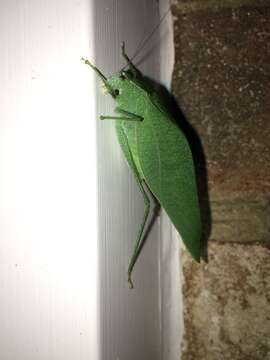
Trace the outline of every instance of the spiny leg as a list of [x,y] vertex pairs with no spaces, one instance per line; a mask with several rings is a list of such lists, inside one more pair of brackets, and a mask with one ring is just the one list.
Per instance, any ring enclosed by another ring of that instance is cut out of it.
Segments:
[[140,179],[137,179],[138,181],[139,188],[143,196],[145,205],[144,212],[143,220],[138,234],[136,243],[134,248],[133,253],[128,269],[128,281],[130,285],[131,288],[133,288],[133,284],[131,278],[132,271],[137,260],[139,256],[145,241],[144,231],[147,220],[149,215],[150,209],[150,200],[144,188]]
[[[128,269],[128,281],[130,285],[130,288],[133,288],[133,284],[131,279],[131,275],[135,264],[139,256],[145,241],[144,230],[146,225],[150,210],[150,200],[143,186],[143,181],[141,178],[137,168],[129,145],[127,137],[120,124],[118,127],[118,136],[120,136],[119,141],[130,167],[134,174],[140,190],[143,196],[145,206],[143,220],[138,233],[137,238],[133,252]],[[128,115],[128,117],[123,117],[103,116],[102,119],[107,119],[135,121],[143,121],[142,117],[117,107],[115,111],[124,115]]]
[[86,64],[90,66],[98,75],[102,80],[105,85],[106,85],[107,79],[103,73],[94,65],[87,59],[86,59],[82,57],[81,60]]
[[128,141],[127,137],[121,126],[118,126],[118,136],[120,144],[125,155],[129,165],[133,172],[136,180],[138,184],[139,188],[142,193],[145,205],[143,220],[139,230],[133,252],[128,269],[128,281],[132,289],[133,285],[131,278],[132,271],[142,249],[143,245],[145,241],[144,232],[145,226],[149,215],[150,209],[150,200],[143,186],[143,181],[141,178],[133,158],[131,150]]
[[94,65],[88,60],[83,58],[80,59],[86,64],[90,66],[98,75],[101,79],[105,87],[110,94],[114,97],[116,97],[116,95],[114,89],[112,89],[105,75]]

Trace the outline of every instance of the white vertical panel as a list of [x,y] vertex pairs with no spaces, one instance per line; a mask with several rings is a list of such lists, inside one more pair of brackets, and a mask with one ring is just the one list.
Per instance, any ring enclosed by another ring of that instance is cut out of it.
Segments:
[[[98,157],[99,175],[100,231],[101,281],[101,344],[103,360],[147,360],[160,358],[160,302],[159,279],[159,242],[158,219],[144,247],[140,258],[135,266],[133,275],[134,289],[130,291],[127,281],[127,270],[143,214],[144,205],[142,196],[138,189],[135,180],[124,159],[116,139],[113,122],[103,121],[98,124]],[[96,54],[95,63],[107,76],[120,70],[125,63],[120,54],[120,42],[125,41],[128,55],[132,57],[141,41],[147,37],[159,21],[159,11],[157,1],[153,0],[122,0],[116,1],[100,0],[95,3],[95,50]],[[135,63],[144,73],[159,80],[159,31],[156,31],[146,47],[140,51]],[[113,114],[114,104],[110,96],[102,93],[100,82],[98,80],[98,114]]]
[[0,358],[4,360],[29,360],[33,359],[67,360],[98,359],[97,245],[96,162],[95,127],[94,76],[86,77],[80,58],[84,54],[89,52],[91,37],[90,5],[87,0],[1,0],[0,29],[0,186]]
[[[132,56],[140,43],[151,31],[159,21],[158,2],[154,0],[101,0],[97,1],[83,0],[1,0],[0,27],[0,223],[0,358],[7,360],[27,359],[84,360],[161,359],[161,293],[159,279],[159,220],[158,218],[134,271],[135,290],[129,290],[126,272],[143,213],[143,202],[132,175],[124,160],[116,140],[113,123],[107,122],[99,123],[97,119],[94,74],[80,62],[80,56],[89,56],[107,75],[118,70],[125,64],[120,56],[120,41],[125,40],[128,53]],[[159,72],[160,39],[158,30],[135,60],[142,72],[158,80]],[[97,113],[112,114],[113,102],[109,97],[105,97],[97,86]],[[99,329],[101,333],[101,356],[99,352]],[[96,123],[97,127],[98,152],[96,155]],[[99,210],[97,226],[97,205]]]

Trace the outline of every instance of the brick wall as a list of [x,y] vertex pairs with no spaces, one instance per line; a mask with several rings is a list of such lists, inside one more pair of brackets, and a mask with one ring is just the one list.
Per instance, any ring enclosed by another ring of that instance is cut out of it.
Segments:
[[184,360],[253,359],[270,359],[270,135],[270,1],[253,0],[179,0],[173,2],[172,9],[174,20],[175,52],[175,67],[173,77],[173,93],[186,118],[195,130],[189,139],[192,145],[197,168],[204,228],[205,249],[208,261],[196,265],[183,251],[185,319]]

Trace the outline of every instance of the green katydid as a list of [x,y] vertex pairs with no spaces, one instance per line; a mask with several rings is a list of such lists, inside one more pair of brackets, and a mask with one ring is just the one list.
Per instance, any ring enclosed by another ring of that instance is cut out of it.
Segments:
[[124,43],[122,43],[122,54],[126,61],[129,68],[107,78],[102,73],[99,69],[87,60],[81,59],[94,70],[101,79],[106,90],[114,99],[118,105],[115,110],[120,116],[100,116],[100,119],[111,119],[116,120],[116,131],[120,145],[130,168],[133,172],[144,199],[145,207],[143,219],[128,270],[128,280],[132,288],[131,274],[142,248],[145,238],[145,229],[150,210],[150,200],[145,188],[149,189],[164,209],[177,230],[181,236],[186,247],[196,261],[200,262],[201,246],[200,242],[201,236],[201,222],[196,183],[192,154],[188,143],[184,135],[155,91],[149,88],[144,78],[131,61],[125,52]]

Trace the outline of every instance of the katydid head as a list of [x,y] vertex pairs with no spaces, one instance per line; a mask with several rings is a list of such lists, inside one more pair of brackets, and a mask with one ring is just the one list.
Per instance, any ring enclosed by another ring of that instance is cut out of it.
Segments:
[[127,70],[123,70],[119,73],[113,75],[109,77],[107,81],[109,85],[114,91],[115,96],[114,99],[117,103],[117,107],[136,115],[142,116],[143,105],[141,105],[145,98],[146,93],[149,93],[145,83],[145,78],[138,72],[135,74],[131,68]]
[[[121,44],[121,53],[127,64],[122,69],[120,72],[108,78],[94,65],[90,61],[86,59],[82,58],[81,59],[84,63],[88,65],[97,73],[98,77],[102,80],[104,89],[108,93],[114,98],[118,98],[119,101],[119,95],[124,93],[128,93],[134,85],[134,83],[132,87],[132,80],[140,76],[141,75],[139,71],[133,64],[127,55],[125,51],[125,44],[123,41]],[[129,66],[129,69],[125,70],[126,66]]]
[[94,65],[88,60],[83,58],[80,58],[83,62],[91,67],[102,81],[105,92],[110,94],[113,98],[117,98],[122,94],[126,92],[127,94],[132,86],[131,85],[127,80],[131,80],[136,77],[135,76],[131,70],[121,70],[121,72],[111,76],[108,78]]
[[107,78],[96,66],[92,64],[89,60],[82,58],[85,64],[89,65],[96,73],[101,80],[106,93],[108,93],[116,100],[119,105],[129,111],[133,110],[134,101],[139,94],[143,87],[143,84],[139,82],[141,76],[138,70],[135,70],[135,68],[131,68],[126,70],[121,70],[120,72],[113,75]]

